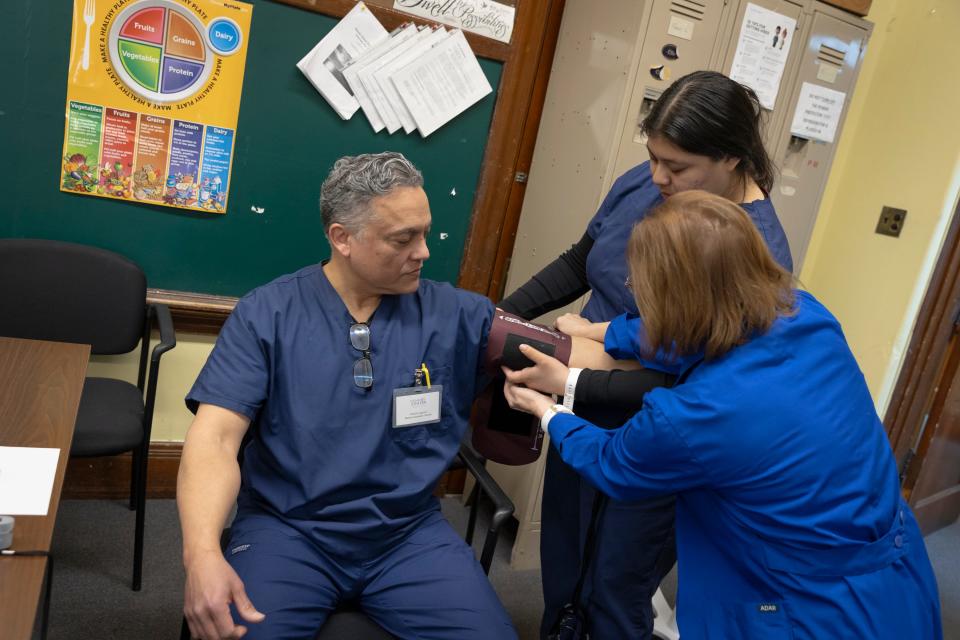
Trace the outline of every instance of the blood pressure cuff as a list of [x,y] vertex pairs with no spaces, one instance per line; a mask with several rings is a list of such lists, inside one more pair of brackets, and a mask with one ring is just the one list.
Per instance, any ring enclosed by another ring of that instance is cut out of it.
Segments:
[[510,313],[496,309],[483,360],[485,367],[494,379],[477,398],[471,418],[473,447],[481,456],[498,463],[509,465],[523,465],[536,461],[541,453],[542,437],[538,420],[531,415],[511,409],[502,393],[505,381],[500,366],[516,370],[530,366],[534,363],[520,352],[519,345],[526,344],[567,364],[571,353],[572,342],[569,336],[544,326],[526,321]]

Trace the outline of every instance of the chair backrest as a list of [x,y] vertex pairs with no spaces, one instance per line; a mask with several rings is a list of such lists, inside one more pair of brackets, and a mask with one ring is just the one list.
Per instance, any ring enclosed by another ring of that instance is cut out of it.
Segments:
[[0,239],[0,336],[90,344],[93,354],[112,354],[127,353],[137,346],[143,335],[146,310],[146,279],[142,270],[133,262],[118,254],[95,247],[57,241],[34,239]]

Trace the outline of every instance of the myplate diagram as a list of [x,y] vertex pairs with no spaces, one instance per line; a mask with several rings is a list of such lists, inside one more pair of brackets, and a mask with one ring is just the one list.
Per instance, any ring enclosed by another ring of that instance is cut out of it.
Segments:
[[145,0],[126,7],[112,23],[109,35],[109,57],[118,76],[136,94],[148,100],[159,103],[169,103],[186,99],[201,89],[210,75],[214,64],[214,54],[229,55],[239,50],[242,35],[239,26],[228,18],[218,17],[205,26],[198,18],[183,7],[169,0]]

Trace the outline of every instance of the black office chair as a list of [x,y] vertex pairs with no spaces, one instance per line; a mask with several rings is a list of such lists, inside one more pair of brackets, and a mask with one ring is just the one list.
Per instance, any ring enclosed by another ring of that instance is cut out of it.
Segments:
[[[93,377],[86,378],[80,402],[70,454],[74,457],[109,456],[132,451],[130,508],[136,511],[132,589],[137,592],[141,589],[145,499],[148,455],[160,357],[177,344],[168,307],[161,304],[148,304],[146,300],[146,280],[143,272],[135,263],[115,253],[90,246],[40,239],[0,239],[0,296],[5,308],[0,315],[0,335],[21,338],[90,344],[92,354],[127,354],[141,342],[138,381],[136,385],[121,380]],[[161,341],[152,349],[148,376],[147,361],[151,331],[156,320]]]
[[[489,499],[494,506],[481,554],[480,563],[485,575],[489,573],[501,528],[513,515],[515,507],[510,499],[485,468],[483,459],[465,443],[460,449],[457,457],[449,469],[465,468],[476,480],[470,496],[470,513],[465,538],[468,545],[472,543],[476,523],[478,506],[481,498]],[[342,604],[330,615],[313,640],[396,640],[391,635],[365,615],[356,602],[347,602]],[[181,640],[190,640],[188,623],[183,618],[180,636]],[[230,528],[226,528],[221,536],[221,547],[225,548],[229,541]]]

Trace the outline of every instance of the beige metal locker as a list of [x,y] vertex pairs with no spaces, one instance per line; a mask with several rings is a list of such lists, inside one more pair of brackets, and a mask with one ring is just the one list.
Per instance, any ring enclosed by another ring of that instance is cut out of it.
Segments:
[[[801,33],[804,46],[797,71],[789,86],[788,108],[770,147],[774,162],[780,171],[771,197],[787,235],[793,256],[795,273],[800,273],[832,162],[861,64],[867,41],[872,31],[871,23],[817,1],[812,6],[810,18]],[[790,133],[800,100],[820,92],[820,88],[844,95],[832,143]]]
[[622,123],[614,160],[608,172],[607,187],[618,176],[635,166],[649,159],[645,141],[639,133],[639,125],[661,93],[677,78],[697,70],[717,68],[717,62],[727,44],[724,37],[728,27],[731,4],[726,0],[657,0],[652,3],[651,14],[637,40],[639,55],[635,68],[635,79]]
[[[651,4],[636,0],[603,0],[599,11],[597,0],[567,0],[547,93],[506,286],[508,292],[512,291],[580,238],[606,190],[606,169],[620,128],[622,104],[631,82],[637,39]],[[540,504],[545,455],[535,464],[515,468],[488,462],[488,469],[515,503],[518,529],[511,556],[511,566],[517,569],[539,568]],[[564,311],[579,311],[579,305],[572,305],[551,314],[551,320]]]
[[[743,0],[739,4],[731,22],[729,31],[725,34],[726,44],[722,63],[716,68],[726,75],[730,76],[740,32],[748,6],[752,4],[793,19],[799,31],[809,18],[804,12],[811,0]],[[789,79],[794,75],[802,52],[801,39],[796,32],[792,36],[785,68],[773,110],[765,110],[764,141],[768,151],[772,154],[773,146],[778,136],[790,96]]]

